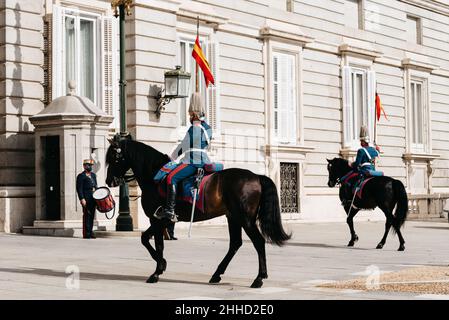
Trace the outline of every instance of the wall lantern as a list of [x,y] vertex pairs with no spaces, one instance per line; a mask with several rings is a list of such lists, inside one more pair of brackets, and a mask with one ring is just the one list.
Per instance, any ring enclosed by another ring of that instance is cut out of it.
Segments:
[[[189,93],[190,86],[190,82],[191,74],[181,69],[181,66],[176,66],[176,69],[167,71],[164,73],[165,83],[165,89],[161,90],[156,97],[157,103],[157,107],[155,113],[159,119],[161,113],[164,109],[164,106],[169,103],[172,99],[183,98],[187,98]],[[161,94],[166,93],[163,95]]]

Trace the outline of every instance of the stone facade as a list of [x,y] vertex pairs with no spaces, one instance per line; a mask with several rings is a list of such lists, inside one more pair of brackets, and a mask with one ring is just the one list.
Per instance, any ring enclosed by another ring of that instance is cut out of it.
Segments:
[[[182,113],[185,101],[173,100],[158,119],[154,113],[156,106],[154,97],[163,85],[164,72],[184,62],[185,49],[195,38],[197,16],[200,20],[200,37],[217,80],[217,86],[205,93],[208,116],[215,129],[213,153],[216,160],[225,162],[226,167],[243,167],[272,177],[281,189],[284,164],[294,164],[297,177],[291,181],[298,192],[297,212],[285,213],[285,218],[311,220],[339,220],[345,216],[337,198],[337,190],[327,188],[326,158],[341,156],[352,158],[356,150],[353,141],[353,89],[348,89],[348,84],[363,83],[363,109],[372,110],[374,91],[379,93],[389,120],[381,119],[377,127],[377,141],[383,152],[379,166],[385,173],[403,181],[413,196],[414,208],[438,208],[426,211],[438,215],[443,205],[438,198],[445,198],[449,192],[449,50],[447,30],[449,26],[449,1],[405,0],[301,0],[295,1],[273,0],[204,0],[192,1],[170,0],[135,0],[126,24],[126,43],[128,127],[135,138],[168,153],[174,146],[184,131]],[[31,1],[5,0],[1,2],[1,57],[4,62],[1,73],[0,146],[0,228],[17,231],[22,221],[32,220],[33,213],[13,206],[24,198],[34,202],[33,134],[27,117],[42,111],[45,91],[44,68],[44,21],[52,21],[53,6],[68,7],[111,17],[109,1],[89,0]],[[282,62],[294,67],[287,84],[294,94],[280,99],[274,88],[279,85],[274,71]],[[286,134],[289,143],[279,142],[279,115],[274,109],[279,101],[291,104],[294,121],[285,117],[290,129]],[[138,202],[131,202],[136,227],[143,228],[148,223]],[[420,90],[419,111],[422,122],[415,122],[414,106],[416,87]],[[422,127],[422,140],[418,145],[415,127]],[[364,115],[359,115],[372,122],[373,114]],[[139,195],[136,187],[130,194]],[[63,71],[53,68],[52,73]]]

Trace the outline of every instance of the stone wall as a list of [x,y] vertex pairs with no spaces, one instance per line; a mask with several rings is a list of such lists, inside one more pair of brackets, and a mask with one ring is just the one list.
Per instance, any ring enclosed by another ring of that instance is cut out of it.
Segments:
[[42,68],[43,60],[42,48],[43,44],[42,34],[43,30],[42,10],[42,1],[12,0],[5,0],[0,2],[0,46],[0,154],[0,231],[18,232],[22,225],[32,223],[34,216],[34,142],[33,127],[28,120],[29,116],[33,115],[41,111],[44,106],[42,102],[43,96],[43,72]]

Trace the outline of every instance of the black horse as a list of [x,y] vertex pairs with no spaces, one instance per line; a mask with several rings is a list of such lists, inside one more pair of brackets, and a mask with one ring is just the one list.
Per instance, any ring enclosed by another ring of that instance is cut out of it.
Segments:
[[[347,215],[347,222],[349,226],[351,234],[351,239],[348,246],[354,246],[355,242],[358,241],[358,237],[354,230],[353,219],[360,209],[374,209],[378,207],[383,211],[386,217],[385,232],[383,237],[377,247],[377,249],[383,249],[391,226],[393,226],[393,231],[397,233],[400,243],[398,251],[405,251],[405,242],[401,233],[400,229],[406,219],[408,211],[408,197],[404,186],[402,182],[393,178],[384,176],[380,177],[375,177],[366,183],[363,190],[362,200],[357,196],[353,197],[351,188],[341,183],[341,179],[352,170],[353,170],[346,159],[335,158],[332,160],[328,160],[328,165],[329,177],[328,186],[332,188],[340,184],[339,196],[343,206]],[[396,210],[393,216],[393,211],[396,205]],[[351,205],[354,198],[353,206]]]
[[[216,173],[205,183],[205,212],[195,212],[194,222],[212,219],[219,216],[226,215],[230,237],[230,243],[228,252],[209,281],[211,283],[217,283],[221,281],[221,277],[233,257],[242,244],[242,228],[244,229],[258,253],[259,265],[259,272],[251,287],[260,288],[267,277],[265,246],[265,240],[280,246],[292,236],[285,233],[282,226],[279,202],[276,186],[270,178],[241,169],[227,169]],[[154,212],[166,202],[160,197],[153,178],[160,168],[170,160],[168,156],[145,144],[133,140],[129,135],[124,137],[117,135],[111,141],[105,158],[108,165],[106,184],[111,187],[115,187],[124,181],[128,170],[132,169],[135,178],[142,191],[142,206],[152,225],[141,235],[141,241],[157,264],[155,272],[148,278],[147,283],[155,283],[166,269],[167,263],[163,256],[164,245],[163,232],[168,223],[167,219],[159,220],[153,216]],[[192,205],[177,203],[176,212],[179,221],[190,221]],[[151,244],[149,239],[154,235],[155,250]]]

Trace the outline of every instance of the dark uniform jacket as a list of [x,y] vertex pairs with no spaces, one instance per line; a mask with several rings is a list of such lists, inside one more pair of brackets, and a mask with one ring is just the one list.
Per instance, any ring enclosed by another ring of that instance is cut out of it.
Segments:
[[98,188],[97,183],[96,174],[92,172],[90,174],[90,178],[88,175],[87,176],[85,171],[84,171],[77,176],[76,187],[77,192],[79,199],[80,200],[85,199],[87,203],[88,202],[94,202],[93,196],[93,192]]

